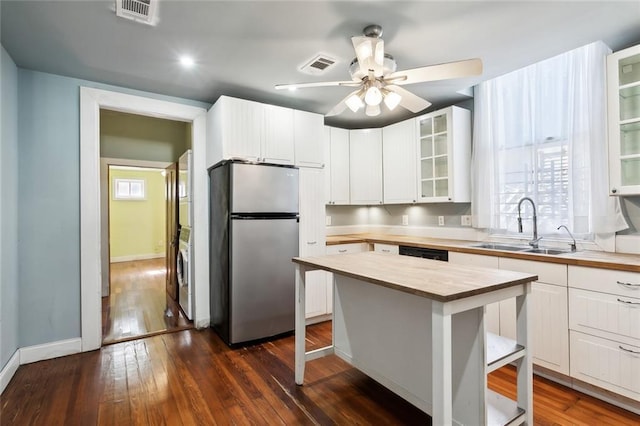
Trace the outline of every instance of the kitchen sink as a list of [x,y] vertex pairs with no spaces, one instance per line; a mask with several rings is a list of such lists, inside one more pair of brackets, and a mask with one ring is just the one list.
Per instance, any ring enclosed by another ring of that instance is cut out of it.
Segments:
[[571,252],[567,250],[553,249],[537,248],[534,248],[525,250],[523,252],[540,254],[552,255],[556,255],[569,253]]
[[483,243],[475,245],[471,247],[490,249],[496,250],[513,251],[522,251],[527,250],[530,246],[524,246],[512,245],[496,243]]

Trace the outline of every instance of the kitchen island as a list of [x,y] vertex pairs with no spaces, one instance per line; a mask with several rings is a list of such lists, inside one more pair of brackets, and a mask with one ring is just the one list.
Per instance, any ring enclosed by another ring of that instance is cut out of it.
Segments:
[[[530,283],[538,278],[531,274],[469,266],[451,265],[445,262],[368,252],[348,255],[295,258],[296,275],[295,382],[301,386],[304,381],[305,362],[325,356],[335,354],[432,416],[434,425],[532,423],[532,374],[530,336],[528,329]],[[331,346],[309,352],[305,351],[305,273],[312,270],[324,270],[334,273],[334,291],[333,341]],[[485,333],[484,307],[488,304],[514,297],[517,301],[517,342]],[[486,373],[514,361],[518,369],[518,402],[511,401],[486,389]]]

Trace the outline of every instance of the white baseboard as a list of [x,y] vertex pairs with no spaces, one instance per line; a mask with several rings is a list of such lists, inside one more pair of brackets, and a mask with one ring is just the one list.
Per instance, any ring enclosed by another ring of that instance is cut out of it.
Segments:
[[20,364],[20,349],[17,349],[2,370],[0,372],[0,394],[2,394],[9,383],[15,374]]
[[20,348],[20,365],[58,357],[78,353],[80,353],[82,348],[82,344],[81,338],[73,338],[44,344],[31,346]]
[[141,260],[145,260],[165,257],[165,254],[152,253],[150,254],[132,255],[128,256],[112,257],[110,259],[110,263],[126,262],[130,261]]

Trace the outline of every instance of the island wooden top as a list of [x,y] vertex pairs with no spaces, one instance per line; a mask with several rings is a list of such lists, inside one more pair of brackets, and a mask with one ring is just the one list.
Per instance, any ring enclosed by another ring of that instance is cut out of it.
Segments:
[[352,278],[443,302],[450,301],[485,293],[537,280],[537,276],[532,274],[472,266],[454,265],[440,261],[404,256],[396,256],[374,252],[320,256],[316,257],[293,258],[293,262],[315,269],[321,269]]

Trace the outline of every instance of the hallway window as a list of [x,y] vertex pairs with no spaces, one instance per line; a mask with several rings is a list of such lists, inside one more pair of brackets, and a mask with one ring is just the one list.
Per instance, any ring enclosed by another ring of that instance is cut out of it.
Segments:
[[141,179],[114,179],[114,199],[121,200],[145,200],[145,181]]

